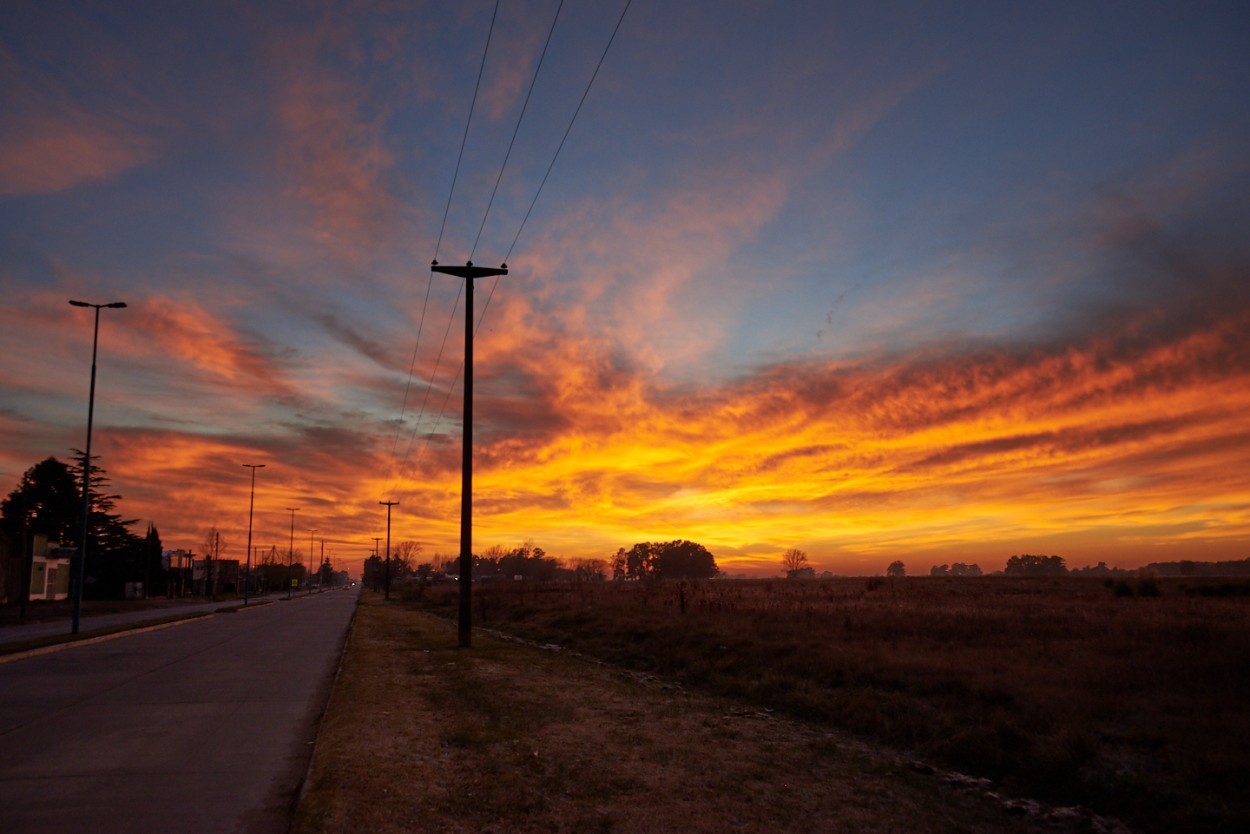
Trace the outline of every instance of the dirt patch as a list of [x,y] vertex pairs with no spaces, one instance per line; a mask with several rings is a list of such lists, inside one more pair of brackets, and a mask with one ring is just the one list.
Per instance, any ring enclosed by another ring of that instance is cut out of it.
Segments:
[[626,672],[558,650],[476,634],[473,650],[457,650],[453,623],[365,594],[318,741],[306,794],[298,809],[292,831],[453,832],[616,832],[1007,831],[1090,830],[1086,820],[1032,818],[987,799],[982,786],[964,786],[917,769],[906,759],[843,736],[724,699],[698,695],[660,679]]

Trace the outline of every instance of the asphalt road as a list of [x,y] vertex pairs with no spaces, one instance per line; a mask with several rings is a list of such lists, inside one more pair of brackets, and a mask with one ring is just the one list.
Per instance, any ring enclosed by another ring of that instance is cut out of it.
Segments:
[[286,832],[356,603],[356,591],[342,590],[255,606],[236,613],[220,613],[174,626],[0,664],[0,832],[129,832]]

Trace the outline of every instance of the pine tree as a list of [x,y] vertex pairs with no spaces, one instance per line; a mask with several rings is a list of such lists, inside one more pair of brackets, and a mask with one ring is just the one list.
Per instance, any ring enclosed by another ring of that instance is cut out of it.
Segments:
[[49,540],[68,546],[77,544],[80,524],[81,498],[77,480],[69,466],[53,457],[49,457],[26,470],[18,486],[0,504],[0,523],[6,532],[17,534],[25,527],[29,533],[46,535]]

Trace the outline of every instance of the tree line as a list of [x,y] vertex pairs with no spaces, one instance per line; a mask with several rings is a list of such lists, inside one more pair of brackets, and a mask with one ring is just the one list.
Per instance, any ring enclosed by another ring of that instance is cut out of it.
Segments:
[[[78,549],[81,545],[83,469],[86,464],[84,453],[74,448],[72,462],[68,463],[49,456],[26,471],[16,487],[0,503],[0,529],[8,541],[7,555],[27,559],[35,536],[45,536],[48,542]],[[150,525],[142,537],[131,530],[138,520],[124,518],[116,510],[120,496],[109,492],[109,480],[105,471],[94,463],[97,457],[93,455],[87,482],[91,497],[87,528],[88,552],[83,593],[85,597],[106,598],[121,597],[128,582],[160,583],[163,577],[161,540],[155,526]]]
[[[193,570],[189,563],[176,565],[167,563],[158,530],[150,523],[143,537],[130,530],[138,521],[125,518],[116,510],[122,496],[110,493],[108,476],[93,454],[88,483],[91,497],[83,591],[84,598],[115,599],[127,595],[127,585],[142,586],[145,596],[169,596],[200,592],[210,597],[219,592],[238,592],[248,577],[221,562],[229,546],[215,528],[210,529],[202,548],[206,559]],[[9,601],[25,600],[30,579],[33,547],[38,537],[43,536],[49,544],[80,552],[81,534],[83,453],[75,449],[70,463],[50,456],[26,470],[16,487],[0,503],[0,578],[4,578]],[[256,593],[307,584],[309,571],[298,551],[288,554],[272,549],[256,556],[250,576],[251,588]],[[328,560],[312,571],[312,582],[326,587],[347,583],[347,571],[336,571]]]
[[[635,580],[684,579],[710,578],[720,574],[714,556],[703,545],[683,540],[661,543],[641,542],[628,549],[621,547],[611,559],[582,558],[564,561],[548,555],[543,548],[528,541],[515,547],[492,546],[482,553],[473,555],[472,570],[475,581],[521,580],[536,581],[570,580],[574,581]],[[414,577],[423,580],[458,576],[459,558],[436,555],[426,561],[419,561],[423,546],[406,540],[393,547],[389,560],[389,578],[394,582]],[[388,567],[385,555],[374,555],[365,560],[364,585],[380,591],[385,585]]]

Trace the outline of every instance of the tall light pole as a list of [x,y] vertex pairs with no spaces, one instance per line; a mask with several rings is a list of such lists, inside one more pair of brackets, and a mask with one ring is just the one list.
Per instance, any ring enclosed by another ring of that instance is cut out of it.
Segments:
[[287,599],[291,599],[292,572],[293,560],[293,535],[295,520],[295,514],[299,508],[284,508],[291,513],[290,542],[289,541],[288,560],[287,593]]
[[505,263],[499,268],[476,267],[470,260],[465,266],[441,266],[434,260],[431,266],[432,271],[464,278],[466,289],[463,426],[462,457],[462,498],[459,573],[460,571],[458,639],[462,649],[471,646],[472,560],[471,528],[472,510],[472,395],[473,373],[474,284],[476,278],[505,275],[508,271]]
[[390,566],[390,546],[391,524],[391,508],[399,503],[398,501],[380,501],[379,504],[387,506],[387,521],[386,552],[384,582],[384,599],[389,600]]
[[309,566],[308,573],[306,578],[307,584],[306,594],[310,595],[312,587],[311,581],[312,575],[312,565],[314,541],[314,536],[318,529],[316,528],[310,528]]
[[253,465],[248,463],[241,466],[251,469],[251,489],[249,503],[249,519],[246,564],[244,586],[244,606],[248,604],[250,585],[250,574],[252,558],[252,551],[251,544],[252,540],[255,479],[257,468],[264,468],[265,464]]
[[127,307],[126,302],[114,302],[106,304],[94,304],[77,300],[70,300],[69,304],[78,307],[87,307],[94,308],[95,312],[87,430],[83,466],[81,534],[78,559],[74,575],[74,591],[71,634],[79,634],[82,595],[85,578],[85,562],[87,554],[87,539],[89,523],[90,496],[91,447],[99,322],[99,311],[103,308],[117,309]]

